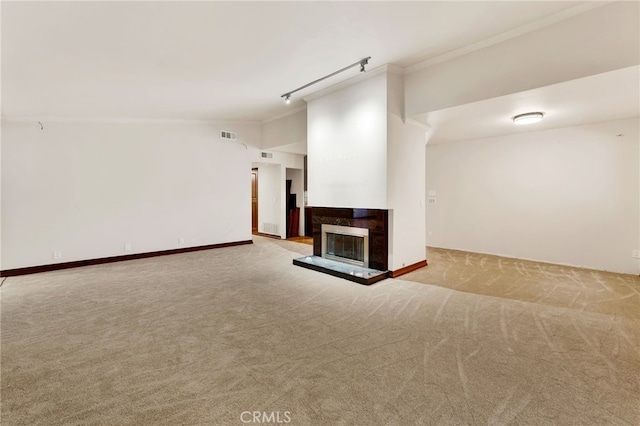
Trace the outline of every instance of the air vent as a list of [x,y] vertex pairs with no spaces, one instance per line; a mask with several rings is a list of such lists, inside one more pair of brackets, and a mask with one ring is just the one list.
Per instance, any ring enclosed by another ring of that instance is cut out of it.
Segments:
[[261,158],[273,158],[273,153],[267,152],[261,152]]
[[263,232],[271,234],[278,234],[278,224],[270,223],[263,223]]
[[233,132],[221,130],[220,133],[221,140],[222,139],[231,140],[235,141],[237,139],[236,136],[236,132]]

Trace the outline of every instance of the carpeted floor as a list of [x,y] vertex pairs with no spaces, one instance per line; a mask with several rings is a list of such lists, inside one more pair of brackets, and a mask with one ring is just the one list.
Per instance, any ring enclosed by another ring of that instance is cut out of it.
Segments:
[[292,258],[313,251],[309,245],[254,236],[256,244],[10,278],[0,287],[1,351],[1,425],[247,425],[256,411],[264,419],[299,425],[520,424],[541,425],[640,425],[640,283],[638,277],[604,273],[434,249],[429,250],[430,267],[367,287],[292,265]]

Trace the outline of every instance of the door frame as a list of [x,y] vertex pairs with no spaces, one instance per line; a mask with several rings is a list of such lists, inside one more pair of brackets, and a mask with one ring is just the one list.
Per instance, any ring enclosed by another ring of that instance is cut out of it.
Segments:
[[[252,178],[251,185],[252,185],[251,192],[252,192],[251,197],[251,228],[252,234],[257,234],[259,231],[259,204],[258,177],[258,168],[256,167],[251,169]],[[255,196],[254,198],[253,184],[254,186],[253,178],[254,173],[255,175]],[[252,207],[255,201],[255,209]],[[255,222],[255,228],[253,227]]]

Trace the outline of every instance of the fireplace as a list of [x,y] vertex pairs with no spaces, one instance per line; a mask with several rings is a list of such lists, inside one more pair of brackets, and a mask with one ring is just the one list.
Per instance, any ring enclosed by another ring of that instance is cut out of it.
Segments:
[[312,224],[314,245],[313,256],[307,256],[293,260],[293,264],[329,274],[367,285],[377,282],[388,277],[388,210],[344,208],[312,207]]
[[369,264],[369,229],[336,225],[322,224],[321,227],[321,256],[325,258],[347,263],[363,267],[368,268]]

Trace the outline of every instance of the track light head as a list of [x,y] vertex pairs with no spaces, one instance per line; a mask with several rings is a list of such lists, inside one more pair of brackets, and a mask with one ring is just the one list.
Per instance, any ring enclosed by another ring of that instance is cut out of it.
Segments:
[[285,103],[288,104],[290,103],[290,99],[291,95],[290,94],[286,94],[285,96],[284,94]]
[[360,61],[360,72],[366,72],[365,65],[369,64],[368,63],[368,59],[370,58],[365,58]]

